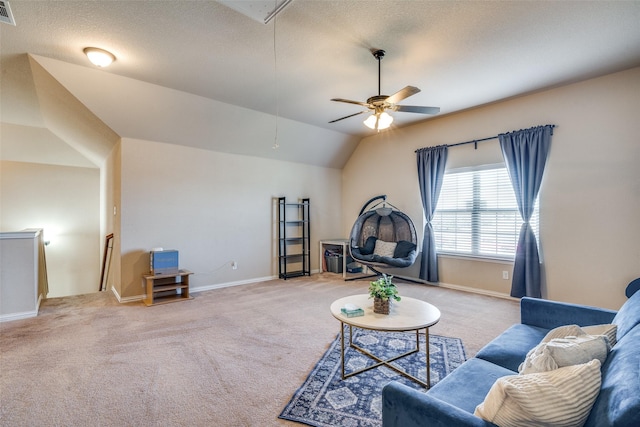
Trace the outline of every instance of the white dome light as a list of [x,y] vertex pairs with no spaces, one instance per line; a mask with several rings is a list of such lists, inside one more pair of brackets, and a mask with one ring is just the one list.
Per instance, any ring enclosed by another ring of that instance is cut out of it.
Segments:
[[86,55],[93,64],[99,67],[106,67],[112,63],[116,59],[114,55],[109,52],[105,50],[93,47],[88,47],[83,50]]

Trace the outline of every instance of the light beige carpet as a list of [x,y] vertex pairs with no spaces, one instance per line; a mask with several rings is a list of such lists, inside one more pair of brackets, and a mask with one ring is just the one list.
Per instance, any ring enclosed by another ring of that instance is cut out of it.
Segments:
[[[195,299],[146,308],[142,303],[119,304],[109,292],[81,296],[50,299],[44,302],[39,317],[0,324],[0,426],[273,426],[298,424],[276,418],[338,333],[339,323],[329,313],[329,306],[333,300],[347,295],[366,292],[368,281],[343,282],[337,274],[326,273],[308,277],[232,287],[193,294]],[[468,358],[510,325],[519,321],[518,302],[427,286],[399,282],[400,294],[425,300],[439,307],[442,313],[441,321],[430,330],[434,334],[462,338]]]

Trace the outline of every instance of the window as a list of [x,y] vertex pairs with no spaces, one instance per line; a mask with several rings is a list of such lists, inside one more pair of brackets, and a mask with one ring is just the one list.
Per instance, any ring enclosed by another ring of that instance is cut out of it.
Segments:
[[[445,174],[443,184],[432,223],[438,253],[447,254],[491,258],[514,259],[522,221],[508,173],[504,165],[488,165],[481,168],[451,170]],[[537,200],[530,223],[536,235],[538,235],[538,205]]]

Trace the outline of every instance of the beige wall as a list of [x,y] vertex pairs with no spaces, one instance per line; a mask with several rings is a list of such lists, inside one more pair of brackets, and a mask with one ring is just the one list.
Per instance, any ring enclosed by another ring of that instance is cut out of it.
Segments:
[[[101,250],[100,254],[101,260],[101,274],[105,277],[100,277],[101,282],[106,282],[105,290],[111,289],[119,284],[119,280],[114,279],[119,277],[120,265],[119,255],[120,225],[117,221],[119,217],[118,213],[120,208],[120,159],[119,154],[120,146],[119,142],[112,150],[100,170],[100,204]],[[113,239],[111,242],[111,251],[105,260],[105,252],[106,235],[113,234]],[[103,273],[102,269],[102,262],[106,261]],[[115,291],[119,291],[118,287]]]
[[[377,194],[388,194],[391,202],[410,215],[421,230],[422,218],[414,150],[424,146],[455,143],[546,123],[557,124],[541,196],[541,232],[546,284],[543,293],[548,298],[617,308],[624,300],[623,287],[638,275],[640,198],[640,176],[636,165],[640,155],[638,113],[640,105],[640,68],[533,94],[457,114],[440,117],[421,124],[374,135],[362,141],[343,170],[244,156],[134,139],[117,142],[100,169],[2,161],[2,232],[42,226],[47,234],[71,224],[48,249],[51,296],[97,291],[104,234],[115,231],[112,287],[124,299],[141,296],[140,275],[147,271],[147,251],[156,246],[180,249],[182,265],[195,271],[194,287],[255,280],[276,275],[272,196],[310,197],[312,202],[312,251],[320,239],[346,237],[363,202]],[[511,271],[511,264],[441,258],[441,282],[507,295],[510,283],[502,279],[502,270]],[[495,141],[481,143],[477,151],[470,146],[450,150],[449,167],[495,162],[501,158]],[[238,261],[239,270],[230,270],[229,261]],[[312,253],[312,268],[317,270],[317,253]],[[416,276],[418,265],[407,274]]]
[[[121,204],[120,215],[122,267],[120,287],[116,289],[124,300],[143,295],[141,275],[148,272],[148,252],[155,247],[179,250],[180,266],[194,272],[191,282],[194,289],[277,276],[274,197],[284,196],[293,201],[308,196],[311,201],[311,231],[312,269],[318,269],[317,247],[320,239],[333,238],[340,234],[341,222],[341,170],[238,155],[228,154],[156,142],[125,138],[121,142]],[[231,261],[237,261],[238,270],[231,270]]]
[[[556,125],[540,197],[541,239],[545,284],[542,295],[550,299],[617,308],[625,301],[624,289],[631,280],[640,276],[640,158],[640,122],[637,118],[640,110],[640,68],[630,70],[521,97],[464,112],[430,120],[418,125],[377,134],[362,141],[343,171],[343,234],[347,234],[363,202],[373,195],[386,193],[392,203],[411,216],[421,233],[423,218],[417,181],[415,150],[420,147],[449,144],[492,136],[504,132],[546,124]],[[441,282],[491,292],[508,294],[511,282],[502,280],[502,272],[512,267],[503,263],[482,262],[440,257]],[[494,161],[499,150],[497,139],[479,144],[477,152],[472,145],[450,149],[448,168]],[[417,276],[416,268],[410,271]]]
[[50,240],[51,244],[46,249],[49,290],[48,297],[54,297],[94,292],[98,291],[100,261],[99,186],[100,176],[98,168],[71,167],[7,161],[2,161],[0,176],[0,204],[1,208],[0,227],[1,231],[17,231],[29,228],[42,228],[45,240]]

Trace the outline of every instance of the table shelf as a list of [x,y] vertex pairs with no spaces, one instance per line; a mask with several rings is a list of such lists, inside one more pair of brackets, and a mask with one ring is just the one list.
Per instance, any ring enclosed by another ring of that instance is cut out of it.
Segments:
[[194,273],[187,270],[182,269],[177,272],[179,273],[171,274],[143,275],[146,285],[146,295],[143,302],[148,306],[186,300],[192,298],[189,293],[189,276]]

